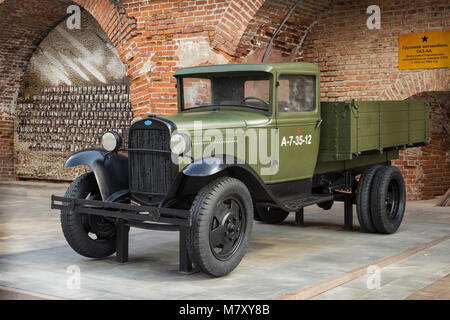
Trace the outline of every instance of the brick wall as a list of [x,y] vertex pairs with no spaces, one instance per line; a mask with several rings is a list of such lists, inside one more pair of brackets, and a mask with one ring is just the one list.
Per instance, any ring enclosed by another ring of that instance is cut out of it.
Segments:
[[[137,19],[137,36],[126,58],[129,65],[129,74],[133,80],[131,87],[133,105],[136,116],[141,116],[149,112],[161,114],[176,112],[176,97],[175,80],[172,75],[177,69],[194,65],[227,63],[230,57],[226,56],[225,52],[221,52],[219,48],[223,48],[223,42],[230,40],[233,34],[230,28],[234,22],[239,23],[249,15],[248,8],[257,7],[260,1],[253,0],[247,1],[228,1],[220,0],[198,1],[124,1],[124,8],[128,15]],[[215,51],[210,44],[210,37],[214,41]],[[217,27],[224,29],[220,32],[216,33]],[[243,16],[237,16],[235,12],[241,12]]]

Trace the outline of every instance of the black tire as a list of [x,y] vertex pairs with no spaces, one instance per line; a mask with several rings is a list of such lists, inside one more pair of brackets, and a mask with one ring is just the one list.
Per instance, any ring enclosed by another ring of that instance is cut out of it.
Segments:
[[379,233],[388,234],[396,233],[402,221],[404,214],[406,202],[406,192],[404,180],[401,171],[396,167],[390,166],[382,168],[378,171],[375,177],[371,194],[371,213],[373,222],[376,229]]
[[322,202],[317,204],[317,206],[323,209],[324,210],[330,210],[332,207],[334,203],[334,201],[332,200],[324,202]]
[[377,231],[372,221],[370,201],[371,197],[371,192],[375,175],[382,166],[380,165],[374,165],[364,170],[361,176],[357,187],[356,200],[356,207],[358,220],[360,225],[363,232],[372,233],[376,233]]
[[[61,209],[61,224],[64,235],[68,243],[72,248],[76,252],[83,256],[91,258],[105,258],[116,252],[115,231],[114,223],[104,220],[103,217],[83,215],[67,209]],[[74,180],[65,193],[65,197],[84,199],[88,198],[93,199],[102,199],[99,195],[99,191],[94,174],[91,172],[82,175]],[[90,237],[94,234],[97,238]]]
[[256,214],[258,215],[262,222],[270,224],[278,224],[282,223],[288,216],[289,214],[290,213],[278,208],[266,207],[256,207]]
[[213,181],[199,191],[191,207],[192,224],[187,237],[187,245],[189,254],[194,264],[203,272],[216,277],[224,276],[236,268],[244,256],[250,239],[253,221],[253,207],[251,195],[244,183],[234,178],[224,177]]

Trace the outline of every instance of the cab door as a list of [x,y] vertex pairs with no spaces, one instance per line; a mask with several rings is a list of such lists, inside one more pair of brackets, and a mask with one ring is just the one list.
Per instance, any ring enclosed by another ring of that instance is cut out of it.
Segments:
[[277,75],[275,103],[276,124],[279,130],[279,165],[278,172],[272,176],[271,183],[276,183],[310,178],[313,176],[316,165],[318,155],[320,138],[320,114],[319,91],[320,86],[317,74],[299,74],[281,73]]

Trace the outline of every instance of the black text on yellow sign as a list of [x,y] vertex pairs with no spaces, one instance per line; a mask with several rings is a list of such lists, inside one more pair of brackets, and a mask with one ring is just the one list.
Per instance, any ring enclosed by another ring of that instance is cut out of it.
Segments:
[[450,67],[450,31],[443,31],[441,32],[432,32],[412,34],[403,34],[399,35],[399,69],[419,69],[442,68],[446,68]]

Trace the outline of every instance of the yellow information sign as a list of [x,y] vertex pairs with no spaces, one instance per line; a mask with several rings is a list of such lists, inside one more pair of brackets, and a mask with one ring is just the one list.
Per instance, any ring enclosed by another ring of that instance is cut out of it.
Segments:
[[399,35],[399,69],[418,69],[441,68],[446,68],[450,67],[450,31],[443,31],[441,32],[432,32],[413,34],[403,34]]

